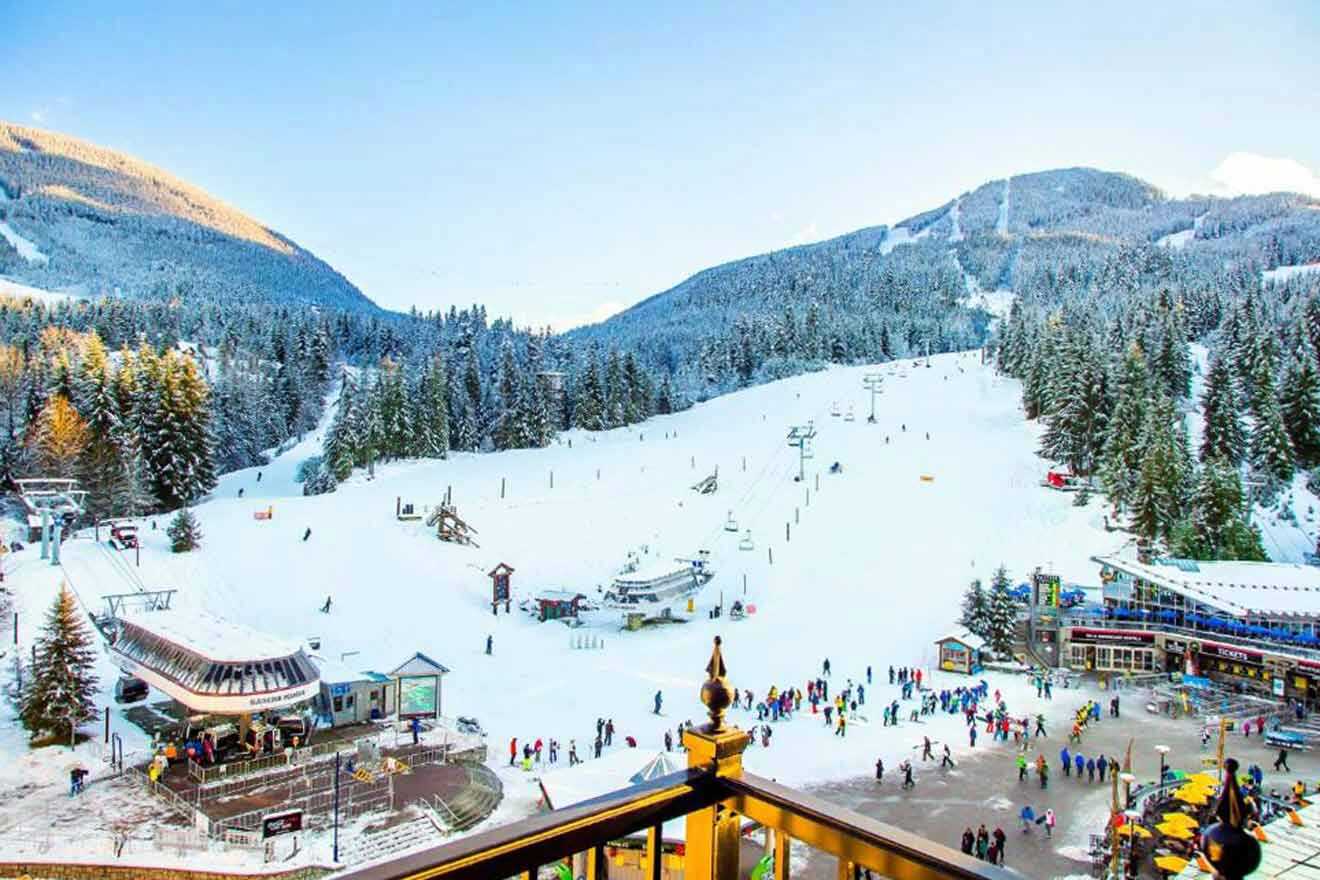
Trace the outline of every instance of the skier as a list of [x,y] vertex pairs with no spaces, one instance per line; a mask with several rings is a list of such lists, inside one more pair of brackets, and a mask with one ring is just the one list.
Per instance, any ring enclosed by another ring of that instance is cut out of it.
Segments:
[[310,527],[307,527],[302,538],[302,542],[306,542],[310,536],[311,532],[312,531]]
[[1037,714],[1036,717],[1035,730],[1032,736],[1043,737],[1047,737],[1045,726],[1045,720],[1043,714]]
[[672,752],[673,738],[671,733],[666,728],[664,739],[665,748],[666,752]]
[[882,758],[877,758],[876,765],[876,775],[875,777],[878,784],[882,784],[884,772],[884,764]]
[[941,762],[941,767],[946,767],[953,768],[954,763],[951,757],[951,752],[947,742],[943,748],[943,756]]
[[509,766],[514,766],[516,761],[517,753],[517,738],[515,737],[510,740],[509,750],[510,756]]
[[577,752],[575,740],[570,738],[569,765],[571,767],[581,762]]
[[872,668],[869,664],[866,668],[866,672],[867,684],[872,684]]
[[910,761],[906,760],[902,763],[902,768],[904,775],[904,780],[901,788],[908,789],[914,788],[915,784],[913,776],[913,769]]
[[238,491],[238,495],[237,496],[238,498],[242,498],[244,493],[244,490],[241,486]]
[[612,740],[615,729],[612,719],[609,719],[604,726],[604,744],[607,746],[612,745]]
[[654,705],[653,714],[660,715],[663,701],[661,691],[657,691],[654,697]]
[[485,651],[486,655],[493,655],[493,636],[488,634],[486,641]]
[[262,473],[259,469],[259,471],[257,471],[256,479],[257,483],[260,483],[262,478]]
[[933,760],[932,749],[932,743],[929,737],[923,737],[924,742],[923,744],[922,761]]
[[846,736],[846,717],[844,713],[840,712],[837,720],[836,735],[841,737]]
[[328,595],[326,600],[319,610],[323,613],[329,613],[331,607],[332,601],[331,596]]
[[822,670],[822,674],[827,677],[831,675],[831,665],[829,659],[825,658],[823,662]]

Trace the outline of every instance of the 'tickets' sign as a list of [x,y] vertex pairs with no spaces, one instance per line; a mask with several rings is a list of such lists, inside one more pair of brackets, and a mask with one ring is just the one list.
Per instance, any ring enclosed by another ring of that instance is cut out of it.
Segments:
[[1098,629],[1072,628],[1070,639],[1074,643],[1087,643],[1117,645],[1153,645],[1155,637],[1151,632]]
[[1214,657],[1231,661],[1258,664],[1262,663],[1264,657],[1261,653],[1231,646],[1214,643],[1202,643],[1200,652],[1203,657]]

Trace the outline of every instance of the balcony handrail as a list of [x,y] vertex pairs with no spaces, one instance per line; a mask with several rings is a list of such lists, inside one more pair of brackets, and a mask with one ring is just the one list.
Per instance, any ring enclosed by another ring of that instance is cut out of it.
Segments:
[[754,775],[720,776],[712,770],[689,769],[559,810],[343,875],[344,880],[487,880],[525,875],[535,869],[659,826],[665,822],[723,802],[739,814],[835,856],[868,867],[896,880],[1006,880],[1015,874],[919,836]]
[[718,802],[723,791],[713,771],[688,769],[578,804],[530,818],[380,864],[343,874],[340,880],[428,880],[435,877],[450,880],[490,880],[517,875],[645,830]]
[[721,777],[720,782],[730,790],[732,809],[764,826],[781,830],[790,837],[842,859],[862,865],[886,877],[913,880],[960,878],[964,880],[984,880],[1013,877],[1018,875],[918,835],[753,774],[744,772],[741,776]]
[[1170,634],[1189,639],[1216,642],[1303,659],[1320,659],[1320,651],[1286,644],[1267,638],[1245,637],[1221,633],[1214,630],[1158,621],[1127,620],[1115,618],[1068,615],[1059,617],[1059,626],[1105,629],[1137,630]]

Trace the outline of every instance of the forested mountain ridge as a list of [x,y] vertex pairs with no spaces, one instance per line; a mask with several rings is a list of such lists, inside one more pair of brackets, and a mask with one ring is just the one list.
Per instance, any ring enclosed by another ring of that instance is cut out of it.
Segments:
[[1166,289],[1176,298],[1195,292],[1201,330],[1216,324],[1225,299],[1260,286],[1260,270],[1320,260],[1320,201],[1297,194],[1172,199],[1134,176],[1072,167],[996,180],[891,227],[871,227],[822,242],[777,251],[710,268],[606,321],[567,334],[572,343],[635,351],[645,368],[671,373],[680,392],[699,398],[745,384],[795,372],[822,361],[882,360],[914,353],[964,348],[984,342],[989,319],[981,292],[1009,291],[1021,298],[1055,304],[1083,290],[1100,300],[1140,289]]
[[342,275],[292,241],[192,185],[135,158],[67,136],[0,122],[0,274],[42,288],[75,288],[94,296],[116,293],[135,298],[200,299],[209,303],[274,303],[376,311],[376,306]]

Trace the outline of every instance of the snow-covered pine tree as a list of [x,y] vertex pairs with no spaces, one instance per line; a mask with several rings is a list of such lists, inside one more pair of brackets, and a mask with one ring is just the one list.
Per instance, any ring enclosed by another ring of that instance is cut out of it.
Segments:
[[172,520],[167,530],[172,552],[177,553],[188,552],[200,546],[202,535],[197,519],[187,507],[182,507]]
[[673,393],[670,376],[666,373],[662,378],[656,401],[656,410],[659,415],[671,414],[674,410]]
[[589,354],[576,390],[574,410],[574,426],[586,430],[601,430],[605,427],[604,420],[604,411],[605,407],[604,392],[599,379],[595,357]]
[[419,386],[419,402],[417,408],[419,453],[422,457],[435,458],[447,458],[450,443],[449,412],[446,372],[442,356],[437,354],[428,364]]
[[1005,566],[1001,565],[992,576],[988,598],[986,638],[994,652],[1002,656],[1011,655],[1016,637],[1017,617],[1017,603],[1010,593],[1012,585]]
[[1150,542],[1166,537],[1183,515],[1191,472],[1191,467],[1180,417],[1171,399],[1161,394],[1150,404],[1144,429],[1140,469],[1132,500],[1132,527],[1136,533]]
[[1061,371],[1060,381],[1050,396],[1052,412],[1046,417],[1047,427],[1042,443],[1042,455],[1065,464],[1076,474],[1088,476],[1094,472],[1100,460],[1112,403],[1109,396],[1106,373],[1091,335],[1077,330],[1069,335],[1072,339],[1066,349],[1069,362]]
[[77,601],[67,587],[63,586],[47,615],[46,622],[37,641],[31,679],[21,698],[20,718],[34,739],[48,735],[56,742],[71,742],[78,726],[98,717],[94,700],[98,683],[94,670],[96,652],[92,638],[83,622]]
[[1303,335],[1283,377],[1279,394],[1281,415],[1299,467],[1308,469],[1320,464],[1320,381],[1317,377],[1316,359]]
[[86,339],[77,378],[78,394],[78,407],[87,425],[87,442],[81,456],[78,469],[82,487],[88,490],[87,508],[98,519],[115,512],[112,506],[115,488],[123,474],[123,458],[117,440],[120,436],[120,422],[113,378],[105,348],[98,335],[91,333]]
[[1202,560],[1235,559],[1262,561],[1266,559],[1258,530],[1245,519],[1242,487],[1236,468],[1220,460],[1211,459],[1202,468],[1190,501],[1190,514],[1174,531],[1170,539],[1171,552],[1176,556]]
[[1294,454],[1279,404],[1274,399],[1266,398],[1261,401],[1254,411],[1255,421],[1251,435],[1250,458],[1253,471],[1275,486],[1291,480],[1295,472]]
[[326,433],[323,443],[323,470],[333,475],[337,483],[341,482],[351,476],[355,459],[356,438],[352,435],[354,403],[354,384],[351,378],[345,375],[334,418]]
[[963,597],[961,614],[959,623],[971,633],[984,638],[988,638],[989,628],[989,599],[983,587],[981,580],[978,578],[971,581]]
[[1111,503],[1116,511],[1122,511],[1130,504],[1137,484],[1142,464],[1141,454],[1145,425],[1149,384],[1143,355],[1139,346],[1134,342],[1129,347],[1118,369],[1115,404],[1106,427],[1100,467],[1101,482]]
[[1201,400],[1204,423],[1204,430],[1200,450],[1200,459],[1203,463],[1218,459],[1235,466],[1241,463],[1245,455],[1247,444],[1246,434],[1241,419],[1241,407],[1236,388],[1236,381],[1225,357],[1217,351],[1211,358],[1204,385],[1204,391]]

